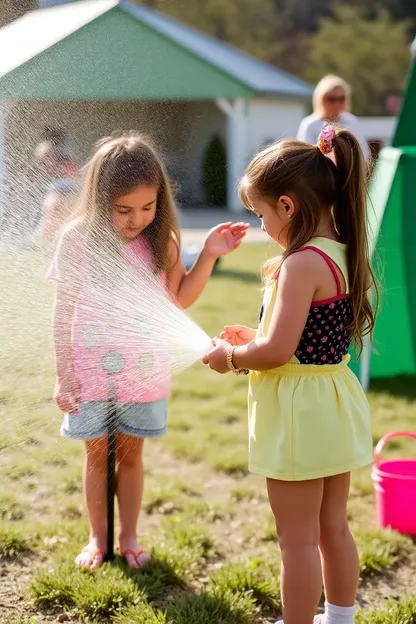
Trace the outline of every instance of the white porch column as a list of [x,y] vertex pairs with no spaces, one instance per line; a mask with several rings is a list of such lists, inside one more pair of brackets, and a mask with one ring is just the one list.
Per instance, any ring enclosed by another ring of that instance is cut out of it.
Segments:
[[6,106],[3,102],[0,102],[0,188],[3,184],[5,171],[5,124],[7,111]]
[[237,98],[232,103],[220,97],[217,101],[218,106],[227,116],[227,200],[228,208],[233,212],[240,212],[244,210],[238,196],[237,187],[239,179],[243,176],[247,163],[247,101],[243,98]]
[[5,141],[6,120],[10,105],[7,101],[0,101],[0,221],[2,218],[4,209],[5,193],[5,184],[6,164]]

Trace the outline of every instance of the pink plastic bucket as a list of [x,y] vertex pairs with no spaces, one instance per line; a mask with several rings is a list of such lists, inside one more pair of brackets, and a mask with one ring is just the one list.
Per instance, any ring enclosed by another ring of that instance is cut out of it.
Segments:
[[392,439],[398,437],[410,437],[416,439],[416,433],[406,432],[392,432],[384,436],[376,446],[372,477],[375,489],[378,524],[382,527],[389,527],[404,534],[416,535],[416,459],[398,459],[380,462],[380,456],[384,446]]

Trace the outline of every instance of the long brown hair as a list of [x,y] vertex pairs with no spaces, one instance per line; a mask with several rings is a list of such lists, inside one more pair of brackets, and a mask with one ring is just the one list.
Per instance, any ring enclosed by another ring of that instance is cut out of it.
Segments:
[[86,174],[78,214],[84,224],[93,243],[111,248],[117,242],[111,222],[111,213],[115,199],[128,193],[140,185],[154,185],[158,190],[155,219],[143,232],[151,250],[156,271],[167,271],[171,268],[167,251],[171,240],[173,240],[178,249],[178,257],[180,246],[180,231],[172,189],[164,164],[149,140],[136,133],[131,133],[115,137],[107,137],[97,143],[95,153],[86,167]]
[[[372,335],[378,306],[378,290],[371,264],[367,227],[367,170],[360,146],[354,135],[347,130],[337,129],[335,133],[334,146],[335,163],[316,146],[293,140],[284,140],[263,150],[253,158],[240,185],[240,197],[245,206],[251,209],[248,193],[255,192],[274,208],[282,195],[292,196],[298,209],[287,229],[287,247],[279,260],[280,264],[289,256],[306,245],[316,234],[322,215],[332,213],[334,224],[341,240],[347,247],[347,259],[349,283],[353,313],[353,320],[350,327],[351,338],[361,353],[363,345],[363,335]],[[276,270],[276,260],[265,264],[265,278]],[[374,296],[374,307],[370,300],[370,290]]]

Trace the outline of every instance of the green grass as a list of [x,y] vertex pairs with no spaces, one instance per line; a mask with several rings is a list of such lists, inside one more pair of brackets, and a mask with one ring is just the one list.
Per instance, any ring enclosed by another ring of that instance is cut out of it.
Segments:
[[236,502],[240,502],[246,500],[250,501],[258,497],[258,492],[251,488],[243,486],[238,486],[238,485],[230,489],[230,497],[232,501]]
[[7,520],[11,521],[24,519],[24,512],[22,507],[18,500],[17,500],[12,496],[7,494],[0,496],[0,520]]
[[360,572],[362,578],[382,573],[387,569],[392,567],[397,564],[400,559],[404,557],[412,551],[413,545],[411,539],[391,531],[383,531],[377,530],[371,531],[365,530],[355,531],[355,536],[360,554]]
[[12,559],[18,557],[19,555],[26,554],[30,551],[30,544],[28,536],[21,532],[13,529],[12,527],[1,524],[0,527],[0,559]]
[[121,612],[125,608],[131,605],[137,605],[145,597],[131,578],[126,577],[121,568],[104,565],[98,573],[90,573],[79,574],[75,571],[73,565],[69,564],[55,570],[53,574],[46,572],[39,573],[32,586],[32,593],[37,605],[45,607],[51,607],[70,608],[76,606],[81,614],[94,618],[106,618]]
[[120,614],[115,616],[112,621],[116,624],[172,624],[172,621],[167,619],[165,613],[154,609],[150,604],[145,601],[141,601],[136,607],[131,605]]
[[387,605],[383,605],[381,609],[374,608],[366,612],[362,611],[357,614],[356,619],[356,624],[416,624],[416,595],[412,597],[406,597],[399,600],[391,600]]
[[213,585],[219,591],[227,590],[234,594],[238,595],[242,592],[250,597],[254,604],[260,608],[266,610],[279,610],[281,606],[280,599],[280,592],[277,575],[278,575],[278,570],[271,571],[266,565],[262,568],[251,566],[246,562],[238,566],[238,564],[231,567],[224,568],[212,578]]
[[242,593],[234,593],[230,591],[219,590],[213,590],[210,592],[203,591],[198,594],[188,594],[181,597],[173,603],[168,603],[167,608],[167,619],[174,624],[207,624],[211,622],[218,624],[249,624],[252,617],[256,614],[257,610],[249,595]]
[[[121,558],[94,573],[78,571],[72,561],[88,538],[81,484],[83,444],[58,437],[61,417],[51,398],[55,378],[50,335],[51,286],[42,280],[46,259],[31,253],[20,258],[0,256],[0,269],[9,282],[3,286],[9,296],[3,298],[0,343],[5,346],[0,395],[0,556],[8,568],[0,583],[19,578],[22,562],[29,561],[30,576],[13,599],[18,607],[15,616],[0,608],[0,621],[9,624],[38,624],[47,611],[50,623],[56,624],[63,609],[76,621],[93,623],[148,624],[259,624],[279,618],[280,612],[279,559],[273,518],[269,508],[263,480],[247,473],[247,433],[246,380],[231,375],[218,376],[198,362],[174,381],[170,408],[168,436],[158,441],[149,440],[145,446],[146,483],[140,527],[143,546],[152,553],[153,562],[141,572],[130,572]],[[416,595],[415,546],[408,538],[376,528],[373,488],[368,468],[353,474],[349,514],[359,550],[361,577],[375,609],[364,608],[357,616],[358,624],[416,624],[416,598],[406,597],[405,593]],[[255,326],[261,299],[258,269],[271,250],[267,246],[249,245],[223,260],[222,269],[211,281],[190,314],[211,335],[217,335],[225,323],[240,323]],[[374,443],[388,430],[413,429],[416,416],[416,398],[409,389],[416,380],[376,386],[369,395],[373,413]],[[386,457],[415,452],[411,442],[400,438],[385,449]],[[389,582],[395,601],[386,605],[378,583]],[[407,581],[400,581],[401,570],[408,571]]]

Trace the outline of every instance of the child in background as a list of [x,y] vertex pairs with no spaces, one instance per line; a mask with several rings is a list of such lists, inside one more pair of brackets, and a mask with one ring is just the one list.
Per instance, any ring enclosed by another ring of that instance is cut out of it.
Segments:
[[[365,162],[357,139],[348,131],[325,127],[316,146],[288,140],[268,148],[253,158],[241,183],[240,192],[244,204],[262,220],[262,227],[284,250],[282,257],[271,261],[264,267],[265,289],[258,330],[242,326],[227,326],[203,361],[218,372],[250,373],[249,398],[249,467],[252,472],[266,477],[269,499],[275,519],[282,560],[281,585],[284,624],[352,624],[359,576],[359,561],[356,547],[348,526],[347,507],[351,471],[372,463],[372,442],[369,405],[359,382],[348,367],[350,342],[362,349],[364,334],[372,333],[375,317],[370,301],[370,288],[377,290],[370,264],[367,235]],[[325,614],[315,616],[322,592],[322,579],[326,593]]]
[[[64,436],[85,440],[86,452],[84,475],[84,490],[88,511],[90,530],[89,543],[77,557],[76,564],[83,568],[98,568],[104,562],[107,537],[106,502],[107,441],[105,419],[108,404],[105,373],[102,369],[102,355],[108,345],[101,344],[106,333],[96,284],[114,284],[121,270],[132,271],[132,263],[146,263],[160,282],[178,303],[185,308],[191,305],[203,291],[217,258],[237,248],[249,225],[225,223],[211,229],[199,258],[187,274],[180,256],[180,234],[170,185],[162,162],[148,142],[137,134],[102,140],[89,164],[80,204],[80,216],[64,230],[48,276],[58,282],[54,314],[54,338],[56,355],[57,377],[55,396],[59,406],[65,414],[61,432]],[[143,394],[141,383],[143,373],[137,360],[137,354],[117,343],[128,369],[135,373],[129,378],[120,377],[117,399],[120,422],[117,444],[117,495],[120,521],[119,548],[131,568],[140,568],[151,559],[137,541],[136,532],[143,491],[142,451],[145,438],[165,435],[167,422],[166,399],[170,388],[165,376],[154,373],[154,385]],[[113,348],[117,333],[109,336]],[[140,298],[136,306],[140,312]]]
[[43,245],[48,245],[55,242],[60,232],[75,210],[79,191],[76,166],[66,146],[62,143],[50,139],[42,142],[36,149],[35,158],[39,172],[39,182],[43,182],[43,196],[34,238],[38,242]]

